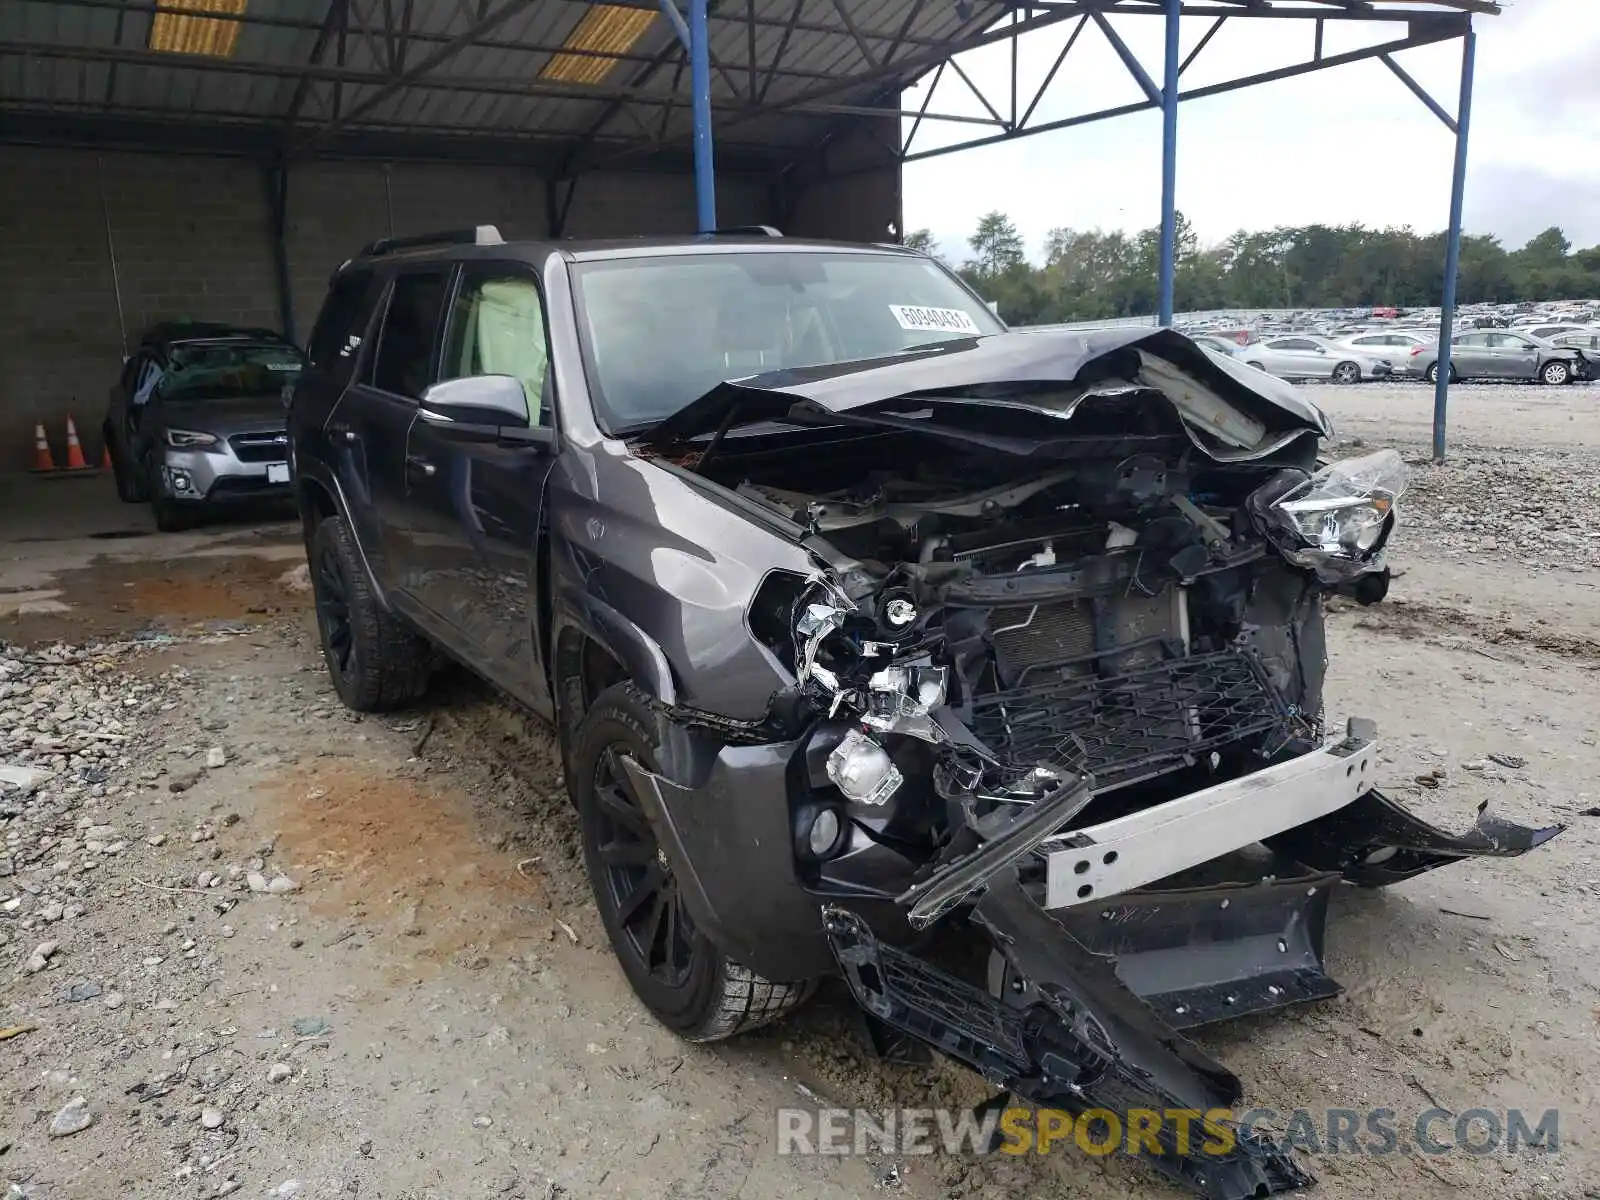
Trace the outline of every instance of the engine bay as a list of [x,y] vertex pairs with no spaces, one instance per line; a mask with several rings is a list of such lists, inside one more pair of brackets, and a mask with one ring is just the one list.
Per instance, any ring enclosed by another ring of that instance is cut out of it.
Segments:
[[971,851],[1019,811],[1087,779],[1085,816],[1145,806],[1307,751],[1322,740],[1323,595],[1359,579],[1363,600],[1382,594],[1381,536],[1356,558],[1347,578],[1330,576],[1284,555],[1290,541],[1271,508],[1319,479],[1310,438],[1247,462],[1216,462],[1182,436],[1150,427],[1053,441],[1051,456],[1039,459],[906,433],[829,433],[807,447],[724,453],[706,473],[721,485],[804,530],[804,543],[829,567],[808,578],[770,575],[750,613],[751,629],[795,676],[795,686],[780,706],[790,729],[809,738],[807,804],[837,808],[839,835],[806,848],[817,881],[908,890]]

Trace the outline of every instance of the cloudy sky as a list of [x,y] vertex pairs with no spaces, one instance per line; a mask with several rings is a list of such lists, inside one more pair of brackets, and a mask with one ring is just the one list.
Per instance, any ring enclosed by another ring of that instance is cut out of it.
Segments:
[[[1449,132],[1379,61],[1371,60],[1182,104],[1179,117],[1178,204],[1208,245],[1236,230],[1315,222],[1403,225],[1430,232],[1447,224],[1453,139]],[[1475,19],[1479,34],[1464,227],[1470,232],[1496,234],[1511,249],[1554,223],[1579,247],[1600,243],[1600,17],[1598,0],[1505,0],[1503,15]],[[1160,220],[1160,116],[1146,112],[908,164],[905,171],[905,218],[908,229],[929,228],[952,258],[965,254],[965,238],[983,213],[998,207],[1016,221],[1036,259],[1051,227],[1140,229]],[[1214,37],[1182,78],[1184,87],[1200,86],[1310,58],[1311,22],[1233,20]],[[1033,117],[1035,124],[1139,100],[1142,94],[1093,24],[1087,26]],[[1459,84],[1460,42],[1399,53],[1397,60],[1453,113]],[[1069,21],[1025,36],[1020,55],[1024,107],[1074,25]],[[1007,50],[987,47],[960,60],[1003,113],[1009,105]],[[1116,21],[1119,31],[1159,86],[1162,21],[1145,16]],[[1329,21],[1326,55],[1393,38],[1402,28]],[[981,115],[985,110],[948,70],[929,110]],[[983,126],[923,123],[912,153],[989,132]],[[1198,41],[1209,21],[1190,17],[1183,27],[1184,54]]]

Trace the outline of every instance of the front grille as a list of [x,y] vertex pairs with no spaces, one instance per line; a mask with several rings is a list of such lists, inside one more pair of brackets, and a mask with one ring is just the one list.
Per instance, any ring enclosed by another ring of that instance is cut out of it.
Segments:
[[973,700],[972,732],[1009,768],[1022,772],[1040,764],[1092,773],[1100,787],[1175,767],[1213,749],[1287,727],[1288,716],[1251,658],[1228,650],[1157,663],[1109,676],[1057,677]]
[[285,431],[233,435],[229,440],[229,444],[235,455],[240,461],[253,463],[286,461],[288,454],[288,440]]

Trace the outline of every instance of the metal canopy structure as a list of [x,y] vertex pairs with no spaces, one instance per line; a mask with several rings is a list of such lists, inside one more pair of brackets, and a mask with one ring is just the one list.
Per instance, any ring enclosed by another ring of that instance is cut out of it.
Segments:
[[[591,171],[694,168],[699,225],[715,227],[715,172],[752,172],[789,191],[856,173],[1148,110],[1162,113],[1160,320],[1172,320],[1177,185],[1176,152],[1181,102],[1366,60],[1380,60],[1454,134],[1456,151],[1449,226],[1434,448],[1443,457],[1447,384],[1475,46],[1472,17],[1500,12],[1493,0],[681,0],[513,0],[5,0],[0,5],[0,143],[247,155],[266,167],[276,227],[283,227],[284,172],[306,157],[477,162],[530,167],[545,174],[553,212],[565,213],[574,180]],[[1143,94],[1131,103],[1064,118],[1034,119],[1054,82],[1070,75],[1073,49],[1086,34],[1106,39]],[[1305,43],[1302,61],[1184,89],[1184,73],[1228,23],[1273,21]],[[1394,56],[1405,50],[1457,41],[1462,48],[1460,96],[1450,108],[1429,95]],[[1018,73],[1018,39],[1054,26],[1067,27],[1061,49],[1041,81],[1024,91]],[[968,51],[1009,43],[1011,76],[998,100],[978,87],[960,60]],[[1160,69],[1142,64],[1119,31],[1127,21],[1164,21]],[[1377,40],[1358,49],[1324,53],[1330,26],[1376,29]],[[977,98],[979,111],[947,111],[938,98],[947,83]],[[848,133],[868,130],[871,153],[832,154]],[[927,131],[936,125],[964,131],[957,140],[929,147]],[[903,109],[904,92],[925,83],[921,106]]]

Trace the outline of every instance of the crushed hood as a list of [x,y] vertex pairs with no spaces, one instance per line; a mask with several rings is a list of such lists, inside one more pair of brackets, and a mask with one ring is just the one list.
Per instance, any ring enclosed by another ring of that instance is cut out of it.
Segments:
[[649,444],[664,445],[710,434],[726,423],[742,424],[826,415],[866,414],[876,404],[909,398],[1002,405],[1055,418],[1068,418],[1083,396],[1155,389],[1173,403],[1189,426],[1219,439],[1226,452],[1245,457],[1307,430],[1326,436],[1331,430],[1323,413],[1290,385],[1264,372],[1207,352],[1189,338],[1170,329],[1117,327],[1080,331],[1013,332],[942,342],[891,357],[777,371],[723,382],[653,427],[644,437]]

